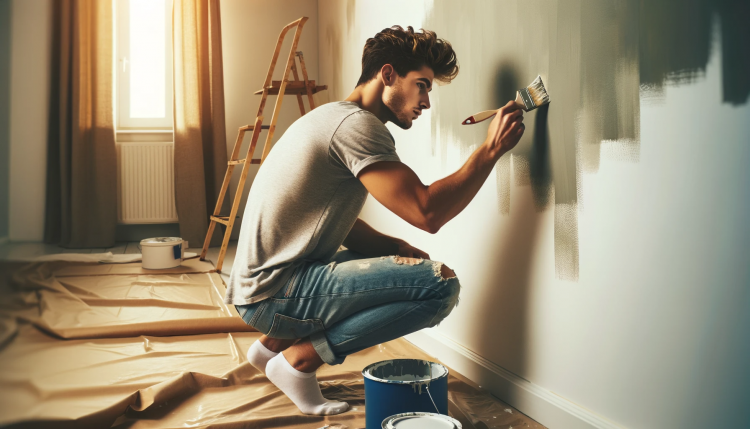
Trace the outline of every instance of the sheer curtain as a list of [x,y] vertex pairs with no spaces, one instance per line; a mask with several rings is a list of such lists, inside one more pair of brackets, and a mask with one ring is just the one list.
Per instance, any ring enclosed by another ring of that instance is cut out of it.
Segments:
[[[173,7],[174,115],[174,157],[176,209],[178,214],[181,237],[197,247],[203,244],[210,216],[214,209],[227,167],[227,155],[225,127],[223,73],[219,0],[174,0]],[[212,245],[220,244],[221,234],[214,234]],[[228,197],[223,208],[228,208]]]
[[117,219],[116,157],[113,120],[113,17],[111,1],[89,0],[54,0],[53,8],[52,75],[51,81],[47,171],[47,188],[45,222],[45,241],[70,248],[97,247],[110,247],[114,245]]

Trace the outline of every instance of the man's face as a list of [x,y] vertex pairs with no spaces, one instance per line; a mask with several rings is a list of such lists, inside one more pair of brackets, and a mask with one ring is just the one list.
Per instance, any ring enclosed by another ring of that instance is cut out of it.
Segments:
[[400,77],[394,71],[395,83],[386,86],[383,95],[384,104],[388,107],[392,114],[391,121],[402,129],[409,129],[412,125],[413,120],[417,119],[424,109],[430,109],[429,91],[431,91],[434,74],[431,68],[424,66],[419,70],[408,72],[406,76]]

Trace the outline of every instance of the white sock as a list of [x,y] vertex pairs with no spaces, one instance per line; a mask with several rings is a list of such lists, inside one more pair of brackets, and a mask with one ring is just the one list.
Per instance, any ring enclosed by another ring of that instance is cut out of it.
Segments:
[[256,368],[265,374],[267,362],[280,353],[274,352],[266,348],[260,341],[261,340],[256,340],[249,349],[247,353],[247,358],[250,363]]
[[289,364],[283,354],[279,354],[268,362],[266,372],[268,379],[290,398],[302,413],[314,415],[333,415],[342,413],[348,409],[348,404],[345,402],[329,401],[323,397],[315,373],[305,373],[297,370]]

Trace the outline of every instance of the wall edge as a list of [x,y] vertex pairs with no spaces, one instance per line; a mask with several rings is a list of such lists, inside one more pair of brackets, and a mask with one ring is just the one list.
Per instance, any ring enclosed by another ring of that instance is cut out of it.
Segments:
[[406,336],[407,340],[432,356],[439,356],[441,361],[484,388],[498,398],[519,410],[541,424],[553,429],[575,429],[586,428],[609,429],[623,429],[623,426],[618,425],[583,407],[553,392],[531,382],[490,361],[433,329],[425,329]]

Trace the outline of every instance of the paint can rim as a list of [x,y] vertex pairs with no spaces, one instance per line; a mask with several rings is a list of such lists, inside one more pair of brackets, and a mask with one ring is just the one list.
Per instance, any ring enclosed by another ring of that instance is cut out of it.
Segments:
[[183,242],[183,239],[179,237],[153,237],[140,240],[140,246],[158,247],[165,246],[171,246],[179,244]]
[[[439,363],[421,359],[389,359],[382,361],[373,363],[365,367],[362,371],[364,377],[374,381],[391,384],[412,384],[423,383],[426,381],[433,381],[441,379],[448,376],[449,372],[448,368]],[[443,369],[443,373],[440,375],[430,379],[414,380],[388,380],[379,378],[369,373],[369,369],[388,362],[395,362],[397,361],[419,361],[426,362],[432,365],[437,365]]]
[[395,424],[401,421],[417,417],[426,417],[426,416],[438,418],[450,423],[453,424],[455,429],[462,429],[461,423],[457,420],[447,415],[427,412],[409,412],[407,413],[402,413],[387,417],[383,421],[381,425],[381,429],[397,429]]

